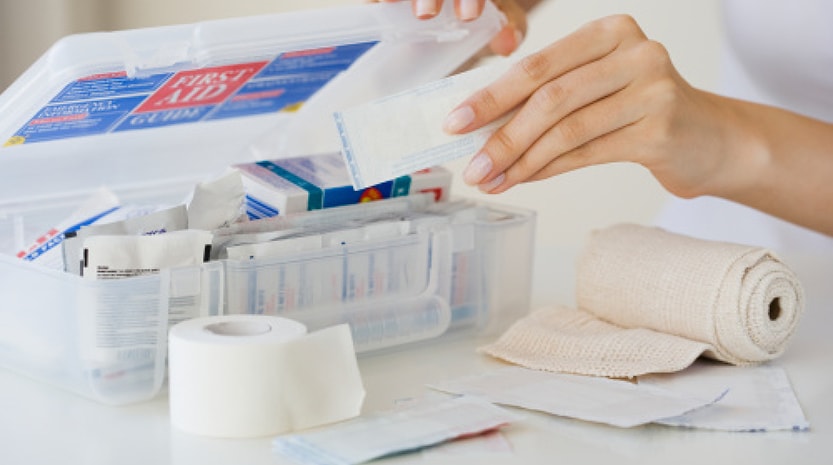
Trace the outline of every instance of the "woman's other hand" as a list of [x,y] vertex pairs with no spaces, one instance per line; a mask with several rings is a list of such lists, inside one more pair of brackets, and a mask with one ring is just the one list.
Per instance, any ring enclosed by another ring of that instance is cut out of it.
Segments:
[[[538,2],[533,1],[519,2],[515,0],[491,0],[506,15],[507,23],[504,27],[493,39],[490,44],[490,48],[493,53],[506,56],[515,51],[522,42],[527,28],[526,11],[523,6],[532,5]],[[486,0],[453,0],[453,7],[458,18],[463,21],[470,21],[478,18],[482,13]],[[443,7],[444,0],[411,0],[413,13],[418,19],[429,19],[435,17]],[[373,2],[392,2],[400,0],[369,0]]]

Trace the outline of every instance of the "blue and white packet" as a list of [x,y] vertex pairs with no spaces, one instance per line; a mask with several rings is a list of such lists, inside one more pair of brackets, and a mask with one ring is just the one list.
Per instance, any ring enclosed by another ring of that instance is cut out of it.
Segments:
[[517,415],[480,399],[468,397],[425,401],[396,410],[375,414],[307,433],[279,436],[272,443],[275,452],[299,464],[320,465],[352,465],[399,453],[418,450],[458,438],[476,435],[499,428],[517,420]]

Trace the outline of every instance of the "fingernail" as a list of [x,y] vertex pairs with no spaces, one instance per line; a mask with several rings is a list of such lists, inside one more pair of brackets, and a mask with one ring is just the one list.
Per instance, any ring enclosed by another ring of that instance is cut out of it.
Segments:
[[479,6],[479,0],[461,0],[459,6],[459,19],[463,21],[470,21],[476,19],[480,15]]
[[443,129],[448,133],[453,134],[458,132],[466,127],[473,122],[475,115],[473,109],[469,106],[463,106],[452,111],[446,118],[443,124]]
[[470,185],[476,185],[491,172],[493,165],[492,161],[489,156],[482,152],[480,152],[473,158],[463,172],[463,178],[466,183]]
[[502,173],[496,177],[489,182],[483,183],[478,185],[478,189],[485,193],[488,193],[499,186],[504,182],[506,174]]
[[435,16],[438,13],[436,3],[434,0],[416,0],[414,5],[415,11],[415,15],[419,18],[426,18]]

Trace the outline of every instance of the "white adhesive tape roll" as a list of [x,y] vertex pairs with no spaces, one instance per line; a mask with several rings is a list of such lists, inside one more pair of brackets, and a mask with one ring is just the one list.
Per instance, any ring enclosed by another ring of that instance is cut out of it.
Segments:
[[349,327],[345,325],[334,326],[308,335],[305,325],[290,319],[258,315],[229,315],[188,320],[175,325],[171,330],[169,340],[169,381],[171,422],[175,426],[190,433],[219,437],[254,437],[278,434],[347,419],[358,415],[365,395],[358,368]]

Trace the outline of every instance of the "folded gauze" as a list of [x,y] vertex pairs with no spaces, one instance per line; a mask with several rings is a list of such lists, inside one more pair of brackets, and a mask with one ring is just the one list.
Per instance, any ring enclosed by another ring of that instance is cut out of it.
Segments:
[[738,365],[751,364],[772,359],[783,353],[797,326],[803,309],[803,291],[794,273],[769,251],[758,247],[696,239],[654,228],[622,224],[592,233],[578,261],[576,298],[578,310],[562,306],[540,309],[517,322],[496,342],[479,350],[495,357],[534,369],[613,377],[632,377],[648,373],[680,371],[701,355]]

